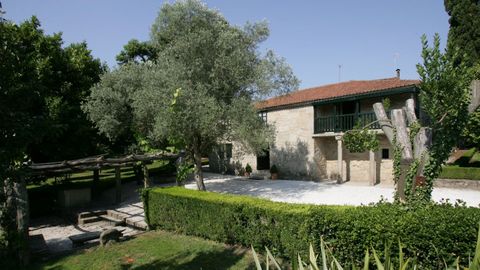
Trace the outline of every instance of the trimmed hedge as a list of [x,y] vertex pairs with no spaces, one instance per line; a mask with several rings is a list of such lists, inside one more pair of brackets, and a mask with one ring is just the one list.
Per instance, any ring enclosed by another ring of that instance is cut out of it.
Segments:
[[391,248],[392,254],[396,254],[398,247],[398,238],[407,247],[406,256],[416,257],[422,269],[440,269],[443,265],[442,258],[450,262],[459,255],[464,264],[475,249],[475,242],[480,216],[480,209],[445,205],[432,205],[412,208],[386,203],[370,206],[353,207],[345,206],[321,206],[279,203],[251,197],[196,191],[176,187],[151,189],[143,191],[143,196],[147,221],[151,228],[158,228],[233,244],[240,244],[261,249],[266,246],[281,256],[294,259],[298,251],[305,256],[310,242],[316,250],[320,250],[320,235],[328,242],[338,260],[345,263],[362,261],[366,248],[374,247],[378,251],[382,250],[386,241],[393,242]]
[[450,166],[446,166],[442,168],[442,171],[438,178],[451,179],[461,179],[476,180],[480,180],[480,168],[472,167],[466,167]]

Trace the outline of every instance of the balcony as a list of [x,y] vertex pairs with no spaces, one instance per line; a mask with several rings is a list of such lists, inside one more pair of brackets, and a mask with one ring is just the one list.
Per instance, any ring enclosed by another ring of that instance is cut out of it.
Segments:
[[[362,112],[364,113],[343,114],[331,116],[319,116],[314,119],[314,133],[317,134],[327,132],[344,132],[350,130],[354,127],[357,122],[360,122],[363,126],[376,121],[376,117],[374,112]],[[380,125],[377,123],[375,123],[370,126],[370,129],[380,129]],[[387,112],[388,116],[391,112]]]

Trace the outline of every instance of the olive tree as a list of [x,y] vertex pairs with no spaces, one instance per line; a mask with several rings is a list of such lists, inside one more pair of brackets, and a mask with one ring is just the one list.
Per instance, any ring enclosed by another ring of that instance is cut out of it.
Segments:
[[297,88],[298,81],[283,58],[278,58],[271,50],[262,55],[258,49],[260,43],[268,37],[269,31],[266,23],[249,23],[242,27],[233,26],[217,11],[209,9],[199,1],[189,0],[163,5],[152,27],[149,43],[156,50],[156,60],[139,63],[128,63],[103,76],[100,83],[92,89],[92,94],[84,105],[84,109],[100,130],[112,139],[121,134],[135,133],[153,144],[167,140],[171,144],[182,146],[194,161],[196,182],[199,190],[205,190],[201,166],[201,157],[221,141],[234,140],[251,152],[258,152],[267,147],[273,138],[273,129],[263,124],[258,115],[252,102],[271,95],[287,93]]

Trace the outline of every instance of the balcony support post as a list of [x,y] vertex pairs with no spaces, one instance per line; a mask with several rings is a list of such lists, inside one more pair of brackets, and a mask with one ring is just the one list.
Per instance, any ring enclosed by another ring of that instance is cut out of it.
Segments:
[[371,150],[369,152],[369,181],[372,186],[376,184],[377,181],[376,168],[375,152]]
[[342,183],[343,181],[343,144],[342,137],[340,134],[339,136],[335,136],[335,138],[337,141],[337,166],[338,176],[337,183]]

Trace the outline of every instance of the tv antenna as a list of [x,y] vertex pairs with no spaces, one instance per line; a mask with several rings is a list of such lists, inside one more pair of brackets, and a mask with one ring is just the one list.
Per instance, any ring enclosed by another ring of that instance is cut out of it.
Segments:
[[338,82],[341,82],[341,70],[342,66],[340,63],[338,66]]
[[397,69],[398,69],[398,64],[400,56],[400,53],[396,52],[396,54],[395,52],[393,58],[394,62],[394,68]]

